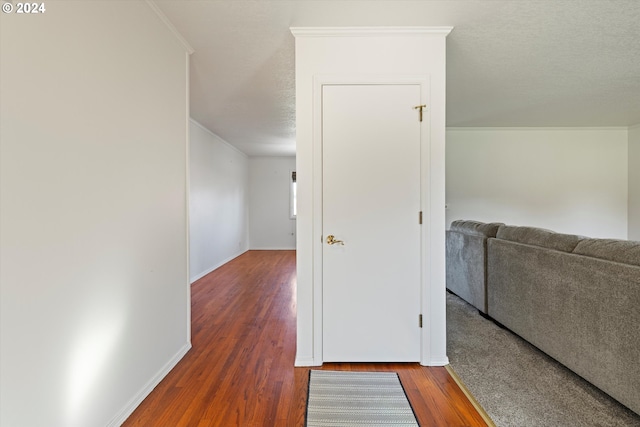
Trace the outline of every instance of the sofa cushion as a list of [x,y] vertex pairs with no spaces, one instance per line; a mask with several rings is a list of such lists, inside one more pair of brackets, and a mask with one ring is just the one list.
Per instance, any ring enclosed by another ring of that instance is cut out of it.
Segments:
[[503,223],[485,223],[477,221],[467,220],[456,220],[451,223],[450,231],[454,231],[463,232],[467,234],[480,236],[485,237],[495,237],[498,230],[499,226],[504,225]]
[[607,260],[611,261],[640,266],[640,241],[633,241],[610,239],[604,239],[586,238],[579,242],[573,251],[573,253]]
[[499,239],[537,246],[567,252],[572,252],[575,248],[579,241],[585,237],[575,235],[563,234],[540,228],[533,227],[501,225],[498,230],[496,236]]

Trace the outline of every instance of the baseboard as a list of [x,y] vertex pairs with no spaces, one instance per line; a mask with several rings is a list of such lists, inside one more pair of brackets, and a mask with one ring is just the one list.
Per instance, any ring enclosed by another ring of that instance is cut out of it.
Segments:
[[446,365],[445,368],[449,374],[454,380],[477,411],[489,427],[496,427],[495,424],[488,414],[484,409],[477,401],[450,365]]
[[250,250],[260,251],[267,250],[277,251],[284,250],[296,250],[296,248],[294,247],[256,247],[254,248],[250,248]]
[[317,362],[314,358],[306,359],[300,359],[296,358],[294,363],[294,367],[305,367],[318,366],[322,366],[322,362]]
[[187,342],[151,379],[125,406],[122,410],[117,413],[107,425],[107,427],[120,427],[142,402],[187,353],[191,348],[191,343]]
[[423,366],[440,367],[441,367],[445,366],[449,364],[449,358],[445,356],[444,358],[440,358],[432,359],[429,360],[425,363],[419,363]]
[[217,264],[211,268],[195,276],[190,278],[190,284],[192,284],[203,277],[217,269],[227,263],[243,254],[248,251],[248,249],[240,252],[225,259]]

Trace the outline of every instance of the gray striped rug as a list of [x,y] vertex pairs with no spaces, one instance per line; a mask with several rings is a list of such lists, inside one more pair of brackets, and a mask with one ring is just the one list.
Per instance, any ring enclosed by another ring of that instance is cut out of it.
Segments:
[[356,372],[311,370],[310,373],[306,423],[306,427],[373,426],[414,427],[419,426],[396,372]]

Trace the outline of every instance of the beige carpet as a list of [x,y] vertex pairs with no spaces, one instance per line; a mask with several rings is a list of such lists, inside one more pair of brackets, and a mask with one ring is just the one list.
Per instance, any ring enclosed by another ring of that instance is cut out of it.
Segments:
[[478,402],[486,411],[498,427],[628,427],[640,427],[640,416],[631,411],[523,340],[479,315],[477,310],[455,295],[447,294],[447,335],[448,355],[453,369]]

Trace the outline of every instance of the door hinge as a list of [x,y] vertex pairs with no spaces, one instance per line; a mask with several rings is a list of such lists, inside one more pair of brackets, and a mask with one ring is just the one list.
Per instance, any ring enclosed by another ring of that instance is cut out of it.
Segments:
[[421,211],[419,211],[419,224],[422,225],[423,221],[423,212]]
[[423,318],[422,314],[419,314],[419,327],[422,328],[423,326]]

